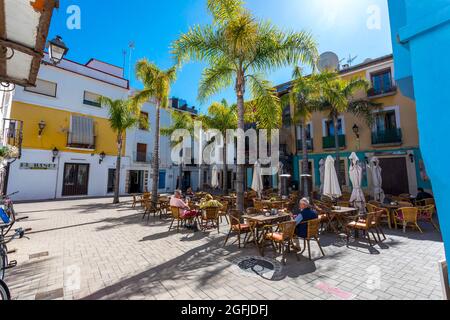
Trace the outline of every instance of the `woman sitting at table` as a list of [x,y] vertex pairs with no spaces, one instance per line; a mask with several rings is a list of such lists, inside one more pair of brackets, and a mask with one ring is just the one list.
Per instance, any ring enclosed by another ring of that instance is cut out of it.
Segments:
[[[185,219],[191,220],[198,216],[198,212],[195,210],[191,210],[189,206],[182,199],[182,193],[180,190],[176,190],[174,196],[171,197],[170,202],[170,206],[173,207],[179,208],[180,210],[181,217]],[[191,224],[186,227],[191,227]]]
[[220,202],[216,200],[210,195],[208,194],[202,200],[200,204],[200,209],[213,208],[222,208],[223,206],[224,205]]
[[306,198],[304,198],[300,200],[299,206],[300,207],[293,211],[297,227],[296,228],[296,233],[299,238],[307,238],[308,226],[305,222],[311,220],[317,219],[318,217],[316,211],[312,210],[311,207],[309,200]]

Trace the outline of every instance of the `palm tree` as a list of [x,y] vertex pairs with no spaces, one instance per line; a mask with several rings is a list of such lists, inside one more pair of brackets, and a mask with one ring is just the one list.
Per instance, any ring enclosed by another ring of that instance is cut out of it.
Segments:
[[120,202],[119,196],[120,178],[121,159],[123,146],[124,135],[127,129],[131,128],[137,124],[139,120],[139,113],[137,109],[133,108],[129,100],[115,100],[105,97],[100,97],[98,101],[102,105],[108,107],[109,117],[109,122],[111,127],[117,134],[117,155],[114,190],[114,198],[113,203],[116,204]]
[[[161,128],[161,134],[164,136],[172,136],[173,133],[178,130],[185,130],[189,131],[190,135],[192,136],[194,132],[194,121],[191,115],[185,112],[178,111],[172,110],[171,115],[172,122],[171,127]],[[180,164],[180,171],[178,179],[178,187],[180,190],[182,185],[183,169],[183,158]],[[182,140],[182,138],[178,141],[171,141],[171,146],[173,147],[179,144]]]
[[[284,96],[294,108],[293,119],[294,123],[300,126],[300,131],[302,139],[302,171],[303,175],[309,175],[308,145],[307,142],[307,132],[306,128],[307,124],[311,119],[312,114],[317,107],[317,101],[320,98],[322,87],[335,76],[329,73],[313,74],[307,77],[302,76],[302,71],[300,67],[296,67],[293,72],[293,80],[291,84],[291,88],[288,95]],[[309,197],[312,190],[309,189],[308,179],[304,178],[302,179],[303,187],[303,197]]]
[[329,119],[333,122],[336,158],[336,169],[339,181],[342,184],[340,173],[340,154],[339,131],[338,119],[341,114],[346,113],[350,113],[364,120],[371,129],[374,121],[374,116],[373,111],[381,106],[381,104],[373,102],[367,99],[355,99],[354,95],[361,90],[367,91],[369,84],[366,80],[358,78],[354,78],[350,80],[345,80],[338,78],[338,74],[332,73],[324,76],[326,79],[325,83],[321,86],[322,90],[322,95],[317,104],[317,110],[327,112]]
[[132,100],[135,105],[141,105],[151,99],[155,100],[156,107],[155,132],[152,171],[152,202],[156,203],[158,199],[159,162],[160,132],[160,117],[161,109],[166,109],[168,106],[168,102],[171,84],[176,78],[176,68],[174,67],[164,71],[159,69],[154,63],[150,62],[146,59],[141,59],[136,66],[136,77],[144,84],[144,89],[133,96]]
[[[237,100],[238,122],[238,129],[245,130],[245,92],[249,89],[256,108],[261,120],[258,124],[259,128],[267,127],[274,124],[278,127],[281,122],[281,116],[282,112],[279,99],[272,85],[261,75],[280,67],[300,62],[314,65],[318,56],[315,42],[309,34],[304,32],[283,32],[270,23],[256,20],[249,11],[245,9],[243,0],[207,0],[208,11],[213,15],[213,25],[195,26],[173,43],[173,53],[180,64],[191,60],[206,62],[208,66],[203,72],[199,87],[199,100],[203,101],[207,98],[234,84]],[[244,206],[244,164],[237,164],[237,209],[242,211]]]
[[209,107],[207,115],[202,115],[200,119],[207,130],[208,129],[215,129],[221,132],[222,136],[224,137],[223,154],[223,185],[224,195],[228,194],[228,174],[227,151],[227,146],[226,135],[228,129],[237,129],[237,111],[235,105],[229,106],[228,102],[224,99],[221,103],[215,102]]

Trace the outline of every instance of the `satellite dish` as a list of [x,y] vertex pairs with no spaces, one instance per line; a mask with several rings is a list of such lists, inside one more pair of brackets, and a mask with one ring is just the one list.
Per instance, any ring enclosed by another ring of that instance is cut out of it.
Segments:
[[339,59],[337,55],[333,52],[326,52],[321,55],[320,54],[319,65],[319,70],[322,71],[335,71],[339,70]]

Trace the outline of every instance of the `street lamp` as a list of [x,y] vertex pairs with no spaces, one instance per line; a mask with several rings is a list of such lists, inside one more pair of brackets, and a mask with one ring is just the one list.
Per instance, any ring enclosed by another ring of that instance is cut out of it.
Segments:
[[59,150],[55,147],[52,151],[53,156],[52,161],[54,163],[56,158],[57,158],[59,154]]
[[100,156],[99,160],[99,164],[101,164],[104,160],[106,156],[105,152],[103,152],[99,154],[99,158]]
[[49,57],[53,64],[56,65],[60,63],[63,58],[67,53],[69,49],[68,48],[62,40],[61,36],[56,36],[54,39],[49,41],[47,45],[49,53]]

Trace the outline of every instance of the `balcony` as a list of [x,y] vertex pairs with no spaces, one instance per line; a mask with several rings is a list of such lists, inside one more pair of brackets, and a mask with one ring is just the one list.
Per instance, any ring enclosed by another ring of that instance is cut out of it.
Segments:
[[3,119],[2,134],[1,138],[0,145],[5,146],[7,145],[15,147],[19,150],[19,159],[21,156],[23,137],[23,121],[11,119]]
[[[82,141],[77,142],[78,137],[79,138],[79,134],[78,136],[73,133],[68,132],[70,133],[67,133],[67,148],[72,149],[90,151],[95,151],[96,149],[96,142],[97,138],[98,137],[94,136],[89,139],[87,139],[86,138],[86,142],[81,142]],[[91,140],[92,141],[88,142],[87,141]]]
[[388,87],[378,89],[372,88],[369,89],[367,93],[368,97],[371,98],[378,98],[395,94],[397,91],[397,86],[393,85]]
[[402,131],[403,130],[395,128],[397,129],[385,129],[384,131],[380,131],[372,133],[372,145],[376,145],[395,144],[402,144]]
[[[335,149],[336,147],[335,141],[335,137],[333,136],[329,136],[327,137],[323,137],[323,149]],[[341,149],[346,147],[346,136],[344,135],[340,135],[338,136],[339,140],[339,146]]]
[[[308,151],[313,151],[314,148],[313,139],[308,139],[307,142],[307,147]],[[303,141],[301,140],[297,140],[297,149],[300,153],[303,149]]]
[[151,164],[152,160],[152,153],[140,152],[134,152],[133,155],[133,161],[138,164]]

